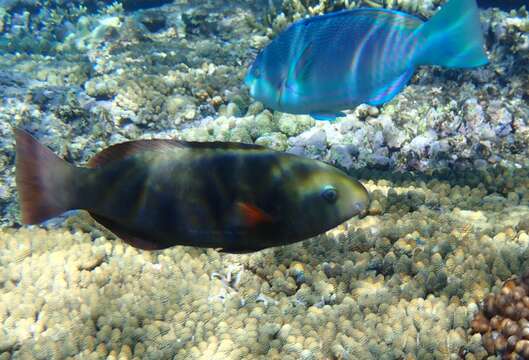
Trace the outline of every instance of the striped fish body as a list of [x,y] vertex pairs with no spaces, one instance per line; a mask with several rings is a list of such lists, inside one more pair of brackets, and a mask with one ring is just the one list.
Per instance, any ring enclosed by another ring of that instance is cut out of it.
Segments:
[[[177,245],[218,248],[228,252],[248,252],[298,241],[317,235],[364,211],[368,204],[367,192],[361,184],[336,168],[324,163],[270,150],[259,146],[230,143],[191,143],[166,140],[141,140],[111,146],[94,157],[87,168],[75,167],[61,160],[26,133],[17,130],[17,181],[24,223],[36,223],[71,209],[85,209],[99,222],[131,245],[144,249],[162,249]],[[33,161],[29,167],[30,159],[41,159],[37,164]]]
[[[124,238],[123,233],[133,234],[135,238],[147,239],[161,248],[182,245],[228,249],[232,251],[254,250],[288,242],[285,227],[276,227],[266,220],[244,227],[245,217],[239,204],[250,204],[264,213],[274,213],[274,207],[283,207],[281,189],[273,175],[273,169],[282,160],[270,152],[252,148],[216,149],[169,146],[154,150],[142,151],[134,155],[90,171],[77,192],[80,196],[78,207],[88,209],[95,219]],[[125,226],[119,231],[118,226]]]
[[287,77],[285,85],[285,93],[281,100],[284,111],[295,112],[300,106],[310,113],[317,113],[325,109],[332,112],[365,102],[375,105],[385,102],[394,91],[408,81],[413,72],[411,61],[417,42],[414,32],[422,23],[420,19],[401,13],[376,9],[364,9],[343,12],[303,21],[286,32],[283,41],[287,40],[295,44],[293,53],[300,56],[291,62],[296,64]]
[[[437,64],[452,67],[469,67],[481,65],[487,62],[483,49],[483,42],[475,0],[451,0],[431,21],[425,22],[421,19],[401,12],[383,9],[364,8],[328,14],[298,21],[277,36],[258,56],[250,68],[245,80],[253,97],[273,109],[289,113],[310,114],[317,118],[334,118],[339,111],[364,103],[379,105],[391,100],[409,81],[417,65],[426,64]],[[451,37],[461,35],[457,41]]]

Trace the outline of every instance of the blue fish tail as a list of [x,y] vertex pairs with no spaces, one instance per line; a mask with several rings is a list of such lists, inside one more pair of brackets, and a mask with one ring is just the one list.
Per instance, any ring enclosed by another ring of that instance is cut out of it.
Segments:
[[479,11],[475,0],[449,0],[438,13],[415,31],[419,39],[418,50],[413,60],[415,65],[438,65],[451,68],[470,68],[488,64],[488,59],[484,50],[484,41],[482,29],[480,24]]

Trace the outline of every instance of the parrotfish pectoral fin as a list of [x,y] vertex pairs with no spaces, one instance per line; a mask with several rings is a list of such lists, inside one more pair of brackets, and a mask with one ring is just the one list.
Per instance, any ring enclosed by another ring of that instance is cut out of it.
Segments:
[[314,63],[313,50],[312,52],[313,46],[311,41],[304,49],[295,63],[293,74],[290,78],[297,82],[302,82],[306,80],[310,74],[312,65]]
[[438,13],[416,30],[416,34],[419,39],[418,51],[413,60],[414,65],[439,65],[454,68],[470,68],[488,64],[488,59],[484,50],[484,41],[482,29],[480,24],[479,11],[475,0],[449,0]]
[[410,68],[405,72],[401,75],[383,86],[375,91],[367,102],[368,105],[377,106],[383,104],[389,101],[394,98],[397,94],[401,92],[408,82],[412,76],[414,72],[414,68]]
[[237,217],[236,222],[243,226],[248,227],[254,227],[260,224],[273,222],[272,217],[264,211],[256,206],[245,202],[237,202],[236,205],[237,209],[236,214]]
[[76,168],[57,156],[49,149],[40,143],[28,133],[21,129],[14,129],[16,141],[16,182],[19,195],[23,224],[36,224],[56,216],[70,209],[73,198],[71,189],[75,181]]
[[314,119],[322,121],[335,121],[337,117],[344,117],[347,115],[346,114],[342,112],[339,112],[335,113],[310,113],[310,117],[311,115]]

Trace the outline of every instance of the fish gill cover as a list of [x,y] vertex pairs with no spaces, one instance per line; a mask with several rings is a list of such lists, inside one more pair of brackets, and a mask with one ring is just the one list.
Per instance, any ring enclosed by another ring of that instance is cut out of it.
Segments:
[[[257,53],[288,25],[307,16],[368,5],[388,7],[430,19],[444,2],[411,0],[357,2],[353,1],[176,1],[154,8],[127,12],[122,2],[103,3],[92,10],[82,3],[51,0],[29,8],[33,1],[3,1],[0,10],[0,215],[0,358],[141,358],[163,359],[208,358],[319,359],[486,358],[506,355],[523,357],[527,350],[526,322],[520,317],[526,310],[529,227],[528,141],[529,97],[529,14],[518,7],[508,12],[492,7],[479,12],[490,65],[473,70],[420,67],[403,91],[382,106],[358,105],[335,123],[319,122],[310,117],[270,111],[251,99],[242,81]],[[15,182],[15,143],[11,128],[23,127],[62,158],[81,165],[110,145],[138,139],[173,138],[189,141],[231,141],[258,144],[335,164],[363,183],[372,198],[367,217],[353,220],[305,242],[244,255],[232,255],[180,245],[160,252],[141,251],[122,242],[82,212],[56,218],[40,226],[22,227]]]

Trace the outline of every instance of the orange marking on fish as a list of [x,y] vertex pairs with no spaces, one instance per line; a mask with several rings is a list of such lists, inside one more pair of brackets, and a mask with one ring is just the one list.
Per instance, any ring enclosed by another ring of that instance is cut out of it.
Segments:
[[252,227],[264,223],[269,223],[274,221],[271,216],[262,210],[255,206],[255,205],[243,202],[238,202],[237,205],[238,209],[243,216],[244,221],[245,225]]

